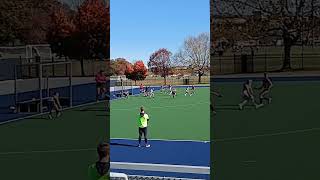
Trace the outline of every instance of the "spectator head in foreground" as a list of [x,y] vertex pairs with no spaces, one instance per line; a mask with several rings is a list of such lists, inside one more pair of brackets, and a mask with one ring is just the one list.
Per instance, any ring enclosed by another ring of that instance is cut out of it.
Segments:
[[109,145],[110,144],[102,142],[104,143],[100,143],[97,148],[98,160],[97,162],[89,166],[88,174],[90,179],[93,180],[108,180],[110,179],[109,175],[110,167],[110,150]]

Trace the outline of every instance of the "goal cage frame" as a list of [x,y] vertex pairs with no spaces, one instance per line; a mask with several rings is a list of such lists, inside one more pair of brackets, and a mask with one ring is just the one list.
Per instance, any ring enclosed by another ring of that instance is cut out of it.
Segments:
[[[73,82],[72,67],[72,61],[67,61],[65,62],[61,62],[39,63],[32,63],[16,65],[14,69],[14,97],[15,107],[18,107],[22,103],[27,102],[39,101],[39,111],[36,113],[43,113],[44,101],[49,99],[53,94],[52,91],[56,91],[60,94],[60,98],[65,98],[68,102],[68,107],[72,107],[73,101],[73,90],[72,86]],[[64,75],[57,75],[54,69],[58,66],[65,68]],[[32,98],[20,98],[19,96],[24,93],[28,93],[29,92],[34,93]],[[28,70],[27,76],[23,74],[26,69]],[[30,68],[32,72],[30,76],[30,74]],[[61,92],[58,91],[59,87]],[[64,87],[67,90],[63,90]],[[65,96],[61,96],[62,93]]]
[[0,54],[5,57],[0,57],[2,59],[27,59],[29,63],[35,63],[31,60],[38,58],[36,57],[40,57],[40,62],[43,60],[49,61],[50,58],[50,62],[53,56],[52,50],[50,44],[27,44],[29,45],[15,46],[1,46],[0,49]]
[[[129,95],[134,95],[134,92],[133,81],[132,81],[128,79],[116,79],[118,80],[113,80],[112,86],[111,87],[113,88],[112,93],[117,98],[122,98],[123,95],[125,91],[129,91]],[[120,97],[118,96],[121,95]]]

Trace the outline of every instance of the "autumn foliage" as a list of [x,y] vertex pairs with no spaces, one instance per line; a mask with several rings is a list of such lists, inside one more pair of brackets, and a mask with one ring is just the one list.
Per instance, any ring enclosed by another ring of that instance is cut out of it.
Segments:
[[56,8],[51,17],[51,24],[50,29],[48,32],[48,40],[51,45],[53,52],[66,57],[79,60],[81,61],[82,75],[85,75],[83,69],[83,59],[98,59],[103,60],[108,59],[110,54],[109,49],[109,25],[110,21],[109,16],[109,7],[101,0],[86,0],[75,10],[63,8]]
[[135,81],[144,80],[146,78],[147,74],[147,69],[144,64],[143,61],[139,60],[140,61],[136,61],[133,66],[128,66],[126,72],[126,76],[127,78]]
[[133,65],[126,60],[127,59],[122,58],[118,58],[114,60],[111,60],[111,70],[113,75],[125,75],[127,68],[132,66]]
[[152,72],[157,75],[159,75],[165,79],[165,85],[166,83],[166,77],[170,74],[172,69],[171,66],[171,57],[172,53],[166,49],[165,48],[161,48],[153,53],[150,57],[148,64],[148,66],[151,71]]

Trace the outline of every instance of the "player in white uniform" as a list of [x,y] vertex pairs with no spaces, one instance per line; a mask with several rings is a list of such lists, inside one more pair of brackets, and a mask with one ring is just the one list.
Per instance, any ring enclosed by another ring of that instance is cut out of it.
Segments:
[[262,106],[264,105],[262,104],[257,104],[255,101],[254,94],[252,88],[252,80],[247,80],[243,85],[242,92],[241,97],[242,95],[243,100],[239,105],[239,109],[242,110],[244,105],[245,105],[250,101],[254,104],[256,109],[257,109]]
[[270,78],[269,78],[267,73],[264,73],[264,79],[263,79],[261,87],[257,88],[259,91],[260,89],[259,98],[261,105],[263,102],[263,100],[267,100],[267,101],[270,105],[272,98],[270,96],[271,89],[273,86],[273,84]]
[[189,87],[187,87],[185,92],[185,96],[188,95],[190,95],[191,96]]
[[152,87],[150,90],[149,96],[150,98],[154,98],[154,89]]

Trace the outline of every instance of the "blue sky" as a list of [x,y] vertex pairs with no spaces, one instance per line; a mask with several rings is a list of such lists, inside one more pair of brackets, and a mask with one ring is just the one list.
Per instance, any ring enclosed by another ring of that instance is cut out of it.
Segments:
[[112,59],[122,57],[132,62],[139,60],[147,62],[151,54],[160,48],[166,48],[174,53],[181,47],[185,38],[197,35],[203,32],[210,32],[210,11],[209,0],[110,0],[110,14],[111,18],[110,31],[111,38],[110,42]]

